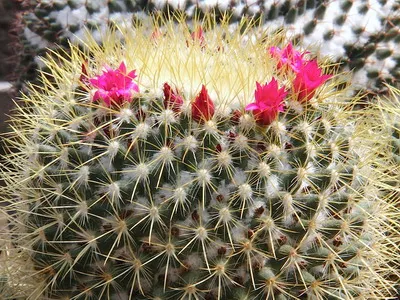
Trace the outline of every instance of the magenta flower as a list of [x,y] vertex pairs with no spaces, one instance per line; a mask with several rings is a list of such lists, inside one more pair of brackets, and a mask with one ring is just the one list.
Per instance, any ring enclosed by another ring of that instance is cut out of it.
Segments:
[[313,97],[315,93],[317,88],[327,81],[333,75],[323,75],[322,70],[318,65],[317,60],[313,60],[303,63],[296,75],[293,85],[294,92],[298,95],[298,99],[301,103],[309,100]]
[[151,36],[151,41],[154,42],[155,45],[157,45],[157,44],[162,36],[163,36],[162,32],[157,28],[155,28],[152,33]]
[[172,109],[175,112],[179,112],[181,107],[183,104],[183,99],[181,95],[179,95],[177,91],[172,90],[168,83],[164,83],[163,91],[164,95],[164,107],[168,109]]
[[196,43],[200,43],[199,44],[202,49],[206,46],[206,44],[205,38],[203,30],[201,26],[198,26],[195,31],[192,32],[191,35],[192,40]]
[[278,59],[277,67],[280,69],[284,67],[285,66],[289,66],[294,72],[298,72],[301,66],[305,61],[303,58],[304,56],[307,52],[303,53],[296,51],[293,47],[291,43],[289,43],[285,48],[281,49],[277,47],[270,47],[269,52],[274,58]]
[[256,81],[255,102],[251,103],[246,106],[246,111],[252,111],[255,118],[257,124],[261,126],[265,126],[269,125],[277,118],[278,112],[284,110],[284,104],[283,100],[287,94],[284,87],[279,89],[277,80],[273,78],[268,84],[262,85],[257,82]]
[[134,69],[128,73],[127,72],[124,62],[122,62],[118,68],[119,69],[114,70],[108,67],[104,70],[102,75],[96,77],[89,80],[93,87],[97,89],[93,97],[93,101],[103,100],[106,106],[110,107],[112,104],[119,105],[123,104],[125,102],[132,102],[132,97],[134,92],[139,92],[139,88],[137,84],[132,80],[137,77]]
[[210,120],[213,116],[215,111],[215,107],[213,102],[210,98],[207,91],[206,87],[202,84],[202,88],[199,94],[196,98],[194,102],[192,104],[192,119],[198,122],[206,121]]

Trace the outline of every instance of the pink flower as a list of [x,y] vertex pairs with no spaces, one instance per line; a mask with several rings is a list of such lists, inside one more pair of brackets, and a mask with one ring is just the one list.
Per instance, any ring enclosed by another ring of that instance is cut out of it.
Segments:
[[192,40],[196,43],[200,43],[199,44],[202,49],[205,47],[206,43],[203,30],[201,26],[198,26],[195,31],[192,32],[191,35]]
[[213,116],[215,111],[215,107],[213,102],[210,98],[207,90],[206,88],[203,84],[200,92],[193,103],[192,104],[192,119],[198,122],[206,121],[210,120]]
[[172,109],[175,112],[179,112],[181,107],[183,104],[183,100],[182,96],[177,93],[177,91],[173,91],[169,85],[167,84],[169,83],[164,83],[163,91],[164,93],[164,107],[168,109]]
[[98,88],[93,97],[93,101],[103,100],[105,104],[109,107],[113,104],[120,105],[126,102],[132,102],[132,97],[134,92],[139,92],[139,88],[137,84],[132,80],[137,77],[134,69],[128,73],[127,72],[124,62],[122,62],[118,68],[119,69],[114,70],[106,66],[106,70],[105,70],[102,75],[96,77],[89,80],[93,87]]
[[333,75],[323,75],[322,70],[318,65],[317,60],[312,60],[306,62],[300,66],[300,68],[293,83],[293,88],[295,93],[297,93],[299,102],[309,101],[314,95],[317,88],[327,81]]
[[277,47],[270,47],[269,52],[273,57],[278,59],[277,67],[280,69],[284,67],[285,66],[289,66],[294,72],[298,72],[301,66],[304,62],[303,56],[308,52],[302,53],[296,51],[293,47],[291,43],[289,43],[285,48],[281,49]]
[[159,41],[163,34],[162,33],[158,28],[155,28],[152,33],[151,36],[151,41],[153,41],[156,45],[158,41]]
[[256,81],[255,102],[251,103],[246,106],[246,111],[253,111],[254,116],[258,125],[263,126],[269,125],[277,118],[278,112],[284,110],[284,103],[283,101],[287,93],[283,87],[279,89],[277,80],[273,78],[268,84],[262,85],[257,82]]

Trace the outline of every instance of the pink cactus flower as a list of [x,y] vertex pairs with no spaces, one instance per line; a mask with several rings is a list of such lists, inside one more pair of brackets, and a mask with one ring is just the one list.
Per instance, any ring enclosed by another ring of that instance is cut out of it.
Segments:
[[161,31],[159,30],[161,29],[155,28],[152,33],[151,35],[151,39],[156,45],[160,39],[163,35]]
[[139,88],[137,84],[132,80],[138,76],[135,73],[136,70],[132,70],[128,74],[124,62],[122,62],[119,67],[115,71],[107,66],[103,74],[89,80],[93,87],[97,89],[93,97],[93,101],[103,100],[106,106],[110,107],[112,105],[120,105],[126,102],[132,102],[132,97],[134,92],[139,92]]
[[317,60],[312,60],[304,63],[300,68],[293,83],[293,88],[294,92],[298,95],[298,101],[303,102],[310,100],[314,96],[316,89],[326,82],[333,75],[326,75],[322,74],[322,69],[318,65]]
[[200,47],[203,49],[206,45],[205,37],[204,34],[203,30],[201,26],[198,26],[195,31],[192,32],[191,35],[193,41],[200,44]]
[[255,102],[251,103],[246,106],[246,111],[252,111],[255,118],[257,124],[261,126],[265,126],[269,125],[277,118],[278,112],[284,110],[284,99],[287,94],[284,87],[279,89],[277,80],[273,78],[268,84],[262,85],[256,82],[255,98]]
[[291,43],[289,43],[285,48],[281,49],[277,47],[270,47],[269,52],[274,58],[278,59],[277,67],[280,69],[286,66],[290,67],[294,72],[298,72],[301,66],[305,61],[303,58],[306,53],[307,55],[307,52],[303,53],[297,52],[293,47]]
[[213,116],[215,111],[215,107],[213,102],[210,98],[207,90],[206,88],[203,84],[200,92],[193,103],[192,104],[192,119],[198,122],[202,122],[210,120]]
[[183,104],[183,99],[181,95],[179,95],[177,91],[172,90],[169,84],[168,83],[164,83],[163,91],[164,95],[164,107],[168,109],[172,109],[176,113],[180,111],[181,107]]

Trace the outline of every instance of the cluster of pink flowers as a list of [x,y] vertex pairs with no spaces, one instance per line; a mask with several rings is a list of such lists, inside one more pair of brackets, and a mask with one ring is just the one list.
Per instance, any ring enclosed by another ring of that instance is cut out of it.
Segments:
[[[277,59],[277,68],[282,69],[286,72],[294,72],[295,76],[291,90],[293,95],[301,103],[308,101],[314,96],[316,89],[326,82],[332,75],[324,75],[316,60],[309,60],[305,59],[306,52],[302,53],[295,50],[290,42],[285,48],[281,49],[272,46],[269,51],[273,58]],[[89,78],[85,63],[82,67],[82,74],[80,79],[84,85],[95,89],[93,96],[92,101],[102,101],[108,107],[115,105],[119,106],[127,102],[132,102],[135,93],[139,92],[139,86],[133,81],[137,76],[135,70],[128,72],[123,61],[116,70],[106,67],[102,74],[93,78]],[[246,106],[244,110],[252,112],[257,124],[264,127],[270,125],[277,117],[279,113],[284,111],[284,100],[289,92],[283,87],[280,88],[276,79],[272,78],[269,82],[262,84],[256,81],[256,89],[254,95],[255,101]],[[215,106],[204,84],[192,104],[192,119],[199,123],[213,119],[215,111]],[[184,101],[182,96],[167,83],[163,85],[164,101],[164,107],[173,110],[176,114],[180,111]],[[204,41],[203,31],[199,29],[193,33],[192,38],[199,41],[202,45]]]
[[272,47],[269,49],[269,53],[278,60],[277,65],[278,69],[286,68],[295,73],[295,78],[293,84],[293,90],[297,97],[298,101],[302,102],[310,100],[314,96],[316,89],[327,81],[333,75],[324,75],[321,68],[319,66],[317,60],[308,60],[303,57],[307,54],[307,52],[301,53],[294,49],[290,42],[285,48],[281,49],[277,47]]
[[[285,48],[281,49],[277,47],[270,47],[269,52],[273,58],[277,59],[277,68],[289,72],[295,72],[295,78],[293,82],[292,91],[299,102],[303,103],[311,99],[315,94],[316,90],[330,78],[333,76],[329,75],[324,75],[316,60],[308,60],[304,58],[307,52],[301,53],[295,50],[290,42]],[[265,126],[270,124],[277,118],[278,112],[284,112],[284,99],[288,93],[284,88],[279,88],[277,80],[274,77],[270,82],[263,85],[256,83],[255,101],[246,106],[246,111],[252,111],[255,117],[257,124],[261,126]]]

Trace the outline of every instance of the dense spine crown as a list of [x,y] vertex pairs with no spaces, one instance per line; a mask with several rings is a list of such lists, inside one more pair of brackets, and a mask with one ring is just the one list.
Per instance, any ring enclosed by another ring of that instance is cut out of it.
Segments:
[[231,15],[231,22],[239,22],[243,15],[261,17],[266,27],[272,31],[281,28],[287,29],[288,37],[300,40],[304,46],[319,46],[323,55],[328,55],[338,62],[347,70],[355,70],[353,85],[359,88],[367,88],[375,91],[384,89],[382,82],[397,83],[400,75],[399,29],[400,19],[400,8],[397,0],[381,1],[373,0],[341,1],[319,0],[267,0],[255,1],[221,0],[217,1],[163,0],[136,1],[130,0],[114,0],[110,1],[100,0],[60,0],[54,1],[42,0],[32,2],[22,18],[21,39],[23,46],[21,67],[25,68],[32,64],[28,71],[22,72],[24,79],[34,79],[35,72],[33,66],[40,62],[37,55],[44,55],[47,47],[54,48],[58,45],[68,46],[68,41],[77,42],[84,36],[84,25],[99,39],[109,24],[117,24],[121,26],[129,26],[134,19],[143,19],[148,14],[156,11],[185,13],[192,19],[212,10],[218,19],[224,14]]
[[236,22],[244,15],[260,17],[265,25],[271,32],[282,28],[287,31],[287,37],[299,41],[306,47],[316,47],[324,55],[330,56],[334,61],[339,62],[344,69],[354,71],[353,85],[359,89],[367,89],[377,92],[387,88],[381,83],[398,84],[400,73],[399,49],[400,17],[400,4],[395,0],[382,1],[374,0],[344,0],[340,1],[320,0],[272,0],[249,1],[228,0],[210,1],[200,0],[196,1],[186,0],[149,0],[148,8],[156,10],[185,12],[189,16],[194,17],[213,10],[217,17],[226,14],[231,15],[231,21]]
[[[380,273],[389,250],[380,233],[388,230],[379,222],[386,209],[381,205],[379,182],[372,180],[380,172],[379,141],[374,132],[379,123],[374,123],[367,135],[361,125],[364,118],[350,109],[356,100],[342,101],[335,82],[323,73],[324,68],[306,53],[299,55],[299,65],[317,64],[312,77],[319,85],[305,83],[306,97],[292,84],[303,69],[278,69],[279,58],[270,57],[271,38],[246,40],[242,35],[219,27],[205,32],[201,44],[185,28],[167,22],[164,29],[119,32],[125,39],[124,46],[115,44],[111,33],[104,42],[104,49],[88,41],[89,54],[81,75],[80,57],[84,54],[75,49],[61,67],[56,61],[48,62],[56,83],[45,90],[32,91],[14,124],[16,129],[10,145],[20,149],[7,157],[5,177],[10,204],[8,208],[18,239],[13,242],[21,252],[29,254],[35,278],[44,280],[43,295],[50,299],[236,299],[350,299],[360,297],[382,297],[391,293],[391,282]],[[128,82],[131,93],[117,84],[121,82]],[[156,39],[143,33],[162,31]],[[207,39],[212,33],[225,39]],[[249,35],[252,28],[240,28]]]

